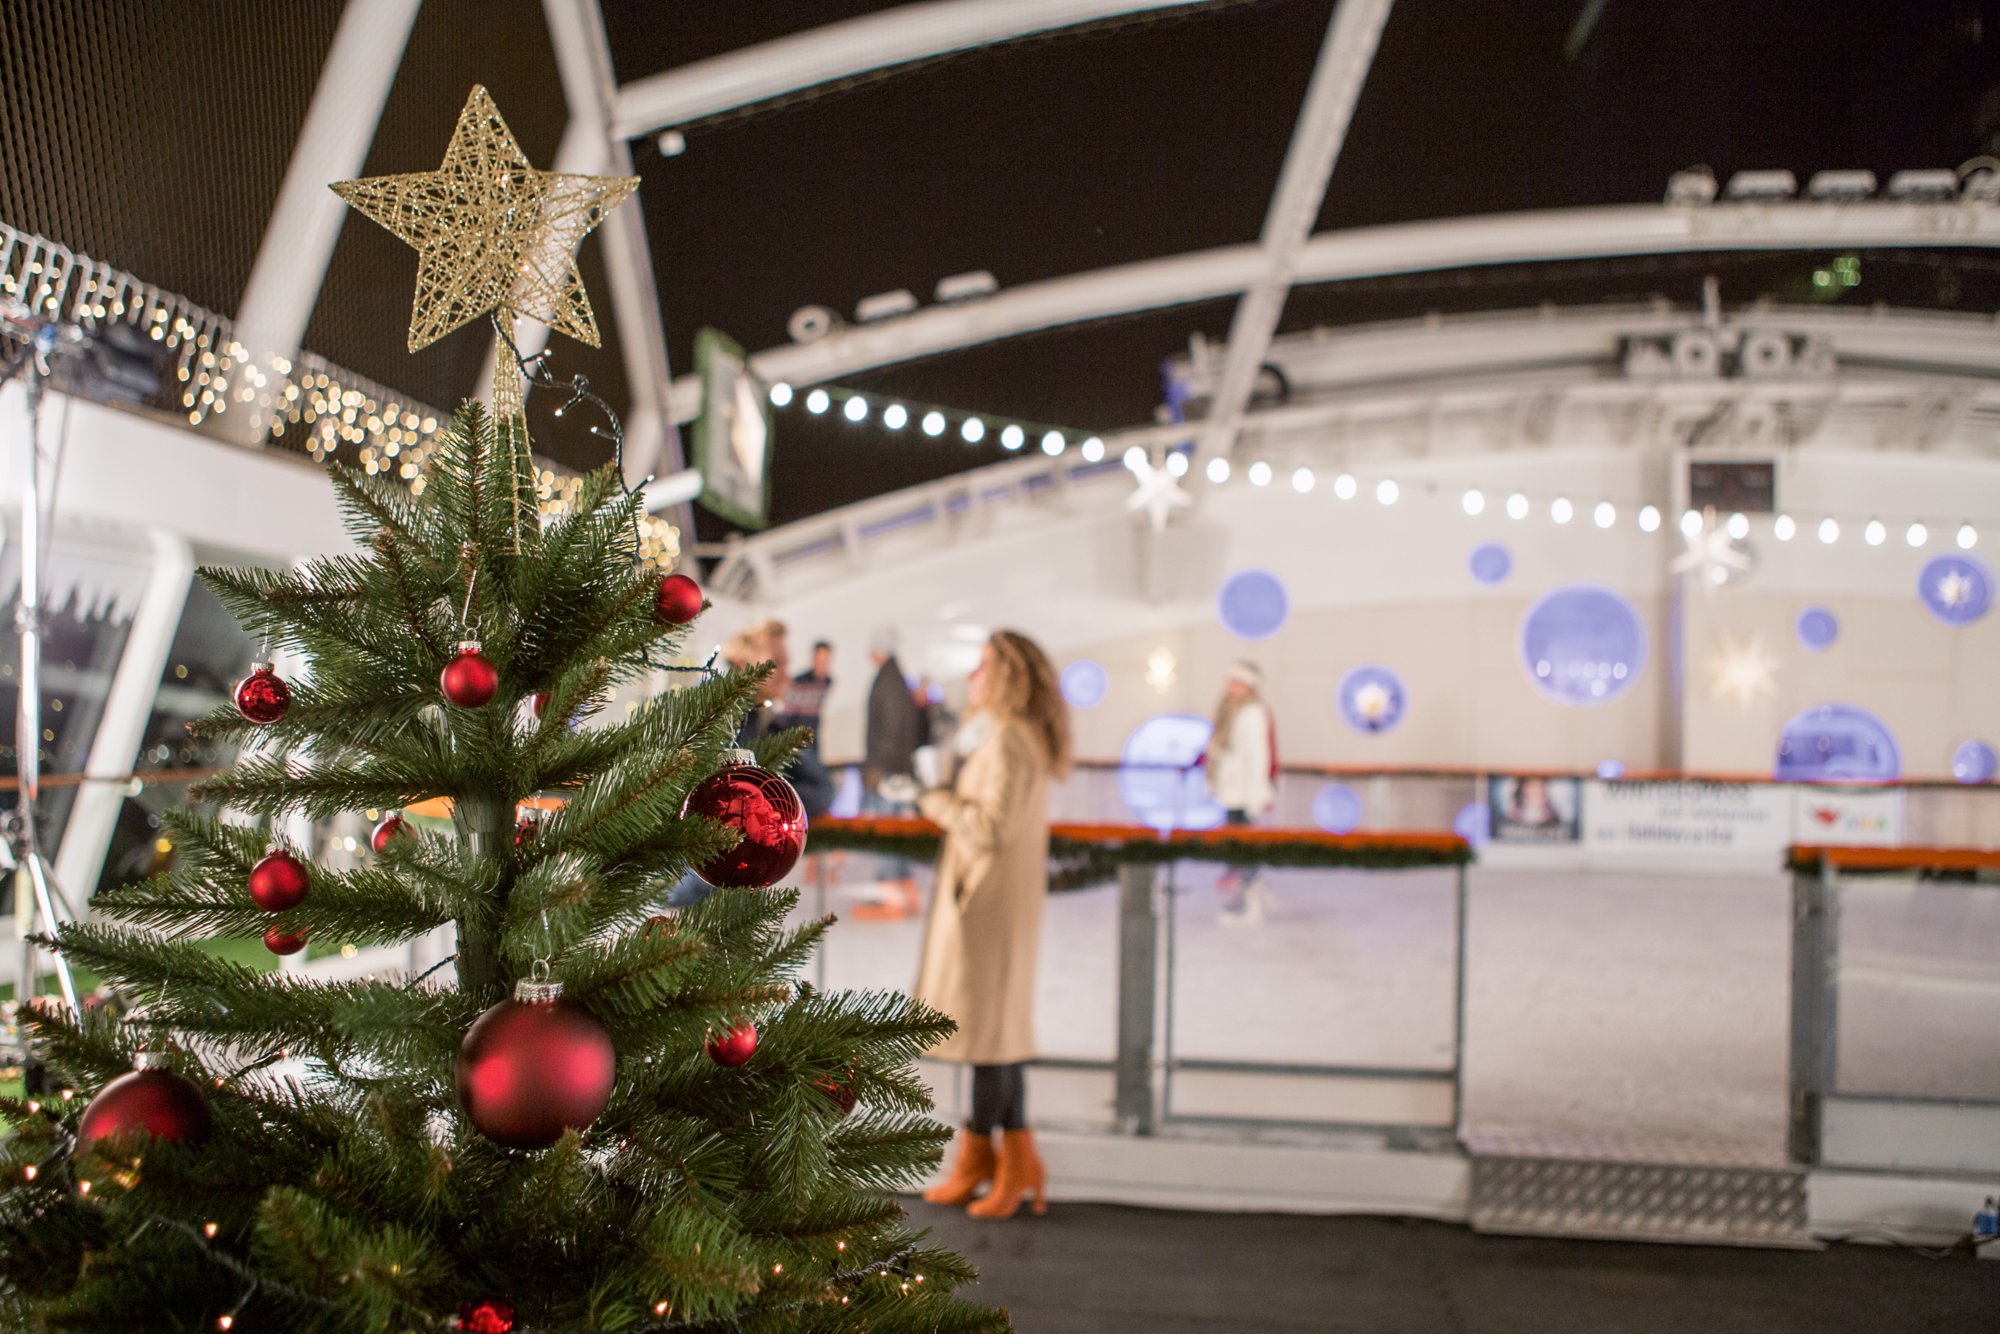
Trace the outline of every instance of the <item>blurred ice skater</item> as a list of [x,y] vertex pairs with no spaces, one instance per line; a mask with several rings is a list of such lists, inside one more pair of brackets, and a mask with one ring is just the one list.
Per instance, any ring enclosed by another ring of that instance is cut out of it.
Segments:
[[[1262,677],[1260,668],[1246,660],[1232,665],[1223,696],[1217,705],[1206,758],[1207,781],[1212,795],[1224,808],[1230,826],[1248,826],[1273,806],[1278,765],[1275,719],[1261,697]],[[1217,882],[1224,899],[1223,920],[1226,925],[1246,924],[1261,920],[1269,900],[1258,867],[1245,872],[1232,866]]]

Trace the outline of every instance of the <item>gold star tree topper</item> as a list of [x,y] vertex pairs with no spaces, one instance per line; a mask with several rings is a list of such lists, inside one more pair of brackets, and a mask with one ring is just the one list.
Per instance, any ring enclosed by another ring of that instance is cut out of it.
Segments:
[[[556,174],[533,169],[485,88],[473,87],[438,170],[336,182],[334,193],[418,251],[419,265],[407,345],[413,353],[478,317],[494,314],[510,339],[516,316],[532,317],[590,346],[601,344],[596,322],[574,254],[585,236],[638,187],[638,178]],[[504,418],[520,410],[520,381],[512,373],[496,377],[496,411]]]

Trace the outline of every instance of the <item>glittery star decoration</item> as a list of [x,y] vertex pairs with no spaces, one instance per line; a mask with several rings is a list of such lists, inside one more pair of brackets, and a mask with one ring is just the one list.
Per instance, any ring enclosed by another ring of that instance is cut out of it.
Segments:
[[1755,566],[1755,558],[1749,547],[1730,537],[1726,530],[1716,523],[1713,511],[1708,511],[1698,527],[1691,524],[1681,530],[1687,549],[1670,564],[1669,571],[1676,574],[1694,572],[1705,591],[1709,592],[1748,575]]
[[[474,319],[493,313],[509,338],[517,315],[530,317],[591,346],[601,344],[596,322],[576,264],[575,249],[604,216],[636,190],[638,178],[554,174],[532,168],[483,85],[474,86],[438,170],[333,183],[334,193],[418,251],[419,265],[407,346],[414,353]],[[519,374],[496,375],[495,411],[503,420],[523,410]]]
[[1753,634],[1745,638],[1723,637],[1706,663],[1709,695],[1714,699],[1732,701],[1740,708],[1749,708],[1757,699],[1775,695],[1775,675],[1779,660],[1766,648],[1761,636]]
[[1137,488],[1125,501],[1124,508],[1129,513],[1145,512],[1154,532],[1165,530],[1173,512],[1192,505],[1192,497],[1180,487],[1178,479],[1172,472],[1148,459],[1142,450],[1135,447],[1127,452],[1124,461],[1137,480]]

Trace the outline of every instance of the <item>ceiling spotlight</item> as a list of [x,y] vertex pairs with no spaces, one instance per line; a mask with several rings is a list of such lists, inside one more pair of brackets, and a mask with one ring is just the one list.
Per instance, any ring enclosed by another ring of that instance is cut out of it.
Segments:
[[1259,487],[1267,486],[1272,478],[1272,469],[1267,462],[1259,460],[1253,463],[1248,471],[1248,477],[1252,485]]
[[1681,517],[1679,526],[1682,533],[1686,536],[1691,537],[1699,535],[1704,527],[1704,521],[1702,515],[1697,511],[1690,509],[1685,511]]
[[1779,541],[1789,541],[1796,534],[1796,522],[1787,514],[1780,513],[1773,521],[1773,537]]
[[885,407],[882,416],[883,423],[889,430],[900,430],[907,424],[909,415],[907,409],[902,405],[893,403]]
[[1025,432],[1022,427],[1017,424],[1010,424],[1003,428],[1000,438],[1002,446],[1009,451],[1017,451],[1025,444]]
[[805,403],[808,412],[817,415],[823,414],[830,407],[831,399],[827,392],[823,389],[814,389],[808,394]]
[[1557,497],[1550,505],[1550,517],[1557,524],[1567,524],[1573,516],[1574,508],[1571,502],[1565,497]]
[[1294,490],[1301,494],[1309,493],[1312,489],[1315,481],[1314,475],[1310,469],[1305,467],[1300,467],[1293,472],[1291,480]]
[[1128,448],[1122,457],[1122,462],[1127,469],[1137,473],[1148,464],[1145,450],[1135,445]]
[[843,407],[843,415],[848,421],[857,423],[865,420],[868,414],[868,404],[864,397],[857,395],[848,398]]
[[1210,460],[1206,466],[1205,473],[1208,481],[1213,484],[1220,484],[1226,482],[1230,476],[1231,470],[1228,460],[1219,456]]
[[1102,439],[1098,437],[1090,437],[1084,441],[1081,447],[1082,457],[1086,463],[1096,463],[1102,461],[1106,452],[1106,447]]
[[1607,529],[1613,526],[1616,518],[1615,508],[1609,501],[1601,501],[1593,509],[1593,520],[1599,529]]
[[980,418],[972,417],[966,419],[961,425],[960,431],[961,437],[967,444],[975,444],[983,440],[986,433],[985,423]]
[[1642,531],[1649,533],[1655,532],[1661,527],[1662,517],[1658,508],[1650,504],[1642,507],[1638,515],[1638,522]]
[[1529,511],[1529,502],[1524,494],[1516,492],[1509,496],[1506,503],[1506,512],[1509,518],[1516,520],[1524,519]]
[[934,410],[926,413],[921,422],[921,428],[926,436],[935,437],[942,435],[946,427],[946,420],[943,413]]
[[1476,489],[1469,489],[1463,494],[1461,502],[1463,512],[1469,516],[1476,516],[1482,513],[1485,507],[1485,499],[1482,493]]
[[1731,514],[1727,522],[1727,533],[1732,539],[1741,540],[1747,538],[1750,528],[1748,517],[1739,511]]
[[1355,478],[1351,474],[1343,472],[1336,477],[1333,486],[1333,492],[1338,499],[1345,500],[1353,499],[1358,492],[1358,485]]
[[1864,541],[1870,546],[1879,546],[1884,542],[1886,535],[1886,529],[1883,523],[1878,519],[1871,519],[1866,524],[1863,531]]
[[1969,522],[1961,525],[1957,531],[1956,538],[1957,545],[1962,549],[1969,550],[1975,546],[1977,541],[1977,532]]
[[1189,459],[1185,452],[1179,450],[1169,451],[1166,460],[1167,472],[1176,477],[1185,476],[1189,469]]
[[1818,528],[1818,534],[1820,541],[1824,544],[1831,544],[1838,540],[1840,529],[1836,520],[1830,516],[1823,519]]
[[1922,522],[1912,522],[1906,532],[1906,538],[1908,545],[1914,548],[1920,548],[1926,544],[1928,537],[1927,527]]
[[1385,506],[1392,505],[1396,502],[1400,494],[1398,485],[1393,479],[1383,478],[1377,485],[1375,492],[1378,502]]
[[772,404],[781,408],[790,404],[793,398],[794,392],[791,386],[784,382],[777,382],[770,386],[769,392],[769,399]]

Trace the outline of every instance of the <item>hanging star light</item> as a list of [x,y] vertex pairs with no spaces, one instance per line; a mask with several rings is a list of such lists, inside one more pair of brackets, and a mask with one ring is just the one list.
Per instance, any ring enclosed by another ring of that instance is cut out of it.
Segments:
[[1753,634],[1743,638],[1724,636],[1706,663],[1709,693],[1712,699],[1732,701],[1740,708],[1748,708],[1758,699],[1775,695],[1775,675],[1779,660],[1766,648],[1761,635]]
[[1748,575],[1756,565],[1754,555],[1748,545],[1730,537],[1726,530],[1717,524],[1714,511],[1704,512],[1699,525],[1689,524],[1682,529],[1686,550],[1670,564],[1669,571],[1676,574],[1693,572],[1704,589],[1709,592]]
[[[418,351],[472,320],[491,314],[511,339],[515,317],[530,317],[593,347],[601,344],[597,324],[577,266],[575,249],[609,212],[637,189],[637,178],[556,174],[532,168],[485,88],[473,87],[438,170],[336,182],[331,187],[337,195],[418,251],[419,264],[408,339],[409,351]],[[522,411],[523,391],[518,372],[495,376],[495,412],[504,420]]]
[[1178,478],[1170,471],[1147,457],[1142,450],[1134,447],[1126,453],[1124,463],[1138,481],[1135,490],[1125,501],[1124,508],[1129,513],[1145,512],[1154,533],[1164,531],[1174,511],[1192,506],[1192,497],[1180,486]]

